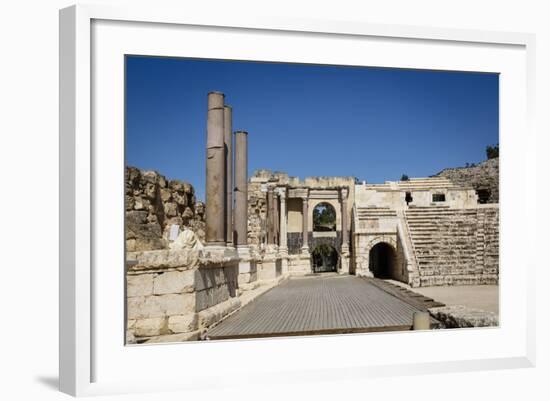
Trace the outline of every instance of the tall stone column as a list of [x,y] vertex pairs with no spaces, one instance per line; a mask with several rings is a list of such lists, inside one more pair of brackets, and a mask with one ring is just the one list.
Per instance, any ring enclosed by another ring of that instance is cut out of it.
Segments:
[[267,198],[267,245],[271,245],[275,243],[275,239],[274,218],[275,213],[274,204],[274,191],[273,187],[268,187]]
[[348,218],[348,209],[347,205],[348,197],[348,188],[342,188],[340,193],[341,207],[341,214],[342,222],[341,226],[342,234],[341,259],[340,273],[345,274],[349,273],[350,257],[349,249]]
[[303,233],[302,252],[307,253],[309,252],[308,238],[309,234],[308,223],[308,198],[307,196],[302,199],[303,201],[303,207],[302,211],[303,215]]
[[224,94],[219,92],[209,92],[208,97],[207,130],[207,149],[206,172],[206,241],[207,245],[216,246],[226,246],[225,233],[225,190],[224,186],[225,178],[225,162],[224,129]]
[[287,230],[286,207],[286,188],[279,188],[280,206],[280,221],[279,225],[280,229],[279,240],[279,244],[280,248],[287,249]]
[[279,255],[281,256],[282,272],[283,276],[287,276],[289,271],[288,262],[287,232],[286,192],[286,188],[279,188],[278,192],[280,201],[279,214]]
[[226,205],[225,210],[226,219],[225,224],[226,241],[228,245],[233,245],[233,191],[234,187],[233,182],[233,154],[232,110],[231,106],[225,105],[224,110],[224,139],[226,163],[225,180]]
[[248,149],[247,147],[248,133],[244,131],[237,131],[235,134],[235,199],[234,224],[235,228],[234,235],[234,241],[237,246],[247,246],[248,226]]
[[344,187],[341,191],[341,210],[342,222],[341,226],[342,234],[342,251],[349,251],[348,215],[347,201],[348,199],[348,189]]

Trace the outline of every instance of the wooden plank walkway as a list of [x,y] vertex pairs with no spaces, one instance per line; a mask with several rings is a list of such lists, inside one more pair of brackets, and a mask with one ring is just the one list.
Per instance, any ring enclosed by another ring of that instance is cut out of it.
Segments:
[[292,278],[262,295],[206,332],[206,338],[215,339],[273,337],[278,336],[351,333],[381,331],[410,330],[412,325],[413,313],[422,309],[412,305],[373,284],[370,280],[353,276]]

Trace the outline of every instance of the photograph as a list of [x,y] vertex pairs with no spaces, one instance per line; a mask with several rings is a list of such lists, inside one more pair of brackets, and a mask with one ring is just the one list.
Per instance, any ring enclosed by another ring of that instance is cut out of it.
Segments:
[[126,316],[123,325],[126,345],[390,332],[420,330],[472,329],[489,330],[499,326],[499,73],[391,68],[375,66],[305,64],[281,62],[164,57],[126,54],[124,65],[124,200],[125,260],[124,267]]

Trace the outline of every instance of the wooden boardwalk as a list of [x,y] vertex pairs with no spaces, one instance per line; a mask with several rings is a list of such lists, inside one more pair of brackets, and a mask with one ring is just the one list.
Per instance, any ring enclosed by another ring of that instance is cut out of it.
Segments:
[[418,305],[413,305],[373,284],[370,280],[351,276],[292,278],[262,295],[208,331],[207,338],[214,339],[273,337],[278,336],[348,333],[383,331],[410,330],[412,326],[413,313],[420,310],[426,310]]

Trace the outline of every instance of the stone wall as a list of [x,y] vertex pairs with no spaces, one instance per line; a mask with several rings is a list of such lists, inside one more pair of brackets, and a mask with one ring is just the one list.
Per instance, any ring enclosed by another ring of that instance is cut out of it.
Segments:
[[180,230],[184,227],[188,227],[197,234],[200,240],[204,242],[205,226],[205,211],[204,204],[196,200],[193,185],[179,180],[169,180],[155,171],[146,171],[133,167],[127,167],[125,176],[126,242],[127,251],[137,251],[163,249],[168,247],[168,235],[171,225],[176,224],[180,226]]
[[238,259],[234,257],[211,258],[205,257],[195,250],[172,251],[168,250],[157,250],[153,251],[129,252],[126,259],[134,262],[128,264],[126,277],[127,283],[127,343],[180,341],[197,339],[207,328],[241,306],[237,291]]
[[[127,322],[126,331],[127,344],[188,341],[207,338],[208,329],[277,284],[282,280],[280,258],[265,261],[252,253],[244,258],[233,249],[214,250],[191,248],[174,250],[159,250],[132,252],[127,252],[126,281]],[[249,267],[247,274],[239,274],[244,261]],[[273,269],[268,269],[271,262],[275,265]],[[261,272],[255,272],[258,264]]]
[[261,183],[257,182],[249,182],[248,187],[248,244],[257,249],[259,249],[264,240],[267,215],[267,196],[266,192],[262,192]]
[[[499,158],[495,158],[484,161],[472,167],[454,168],[448,168],[441,171],[436,176],[449,178],[455,184],[466,187],[471,186],[477,191],[478,195],[481,199],[481,203],[499,203]],[[482,198],[487,195],[486,201]],[[489,191],[485,194],[482,192]]]

